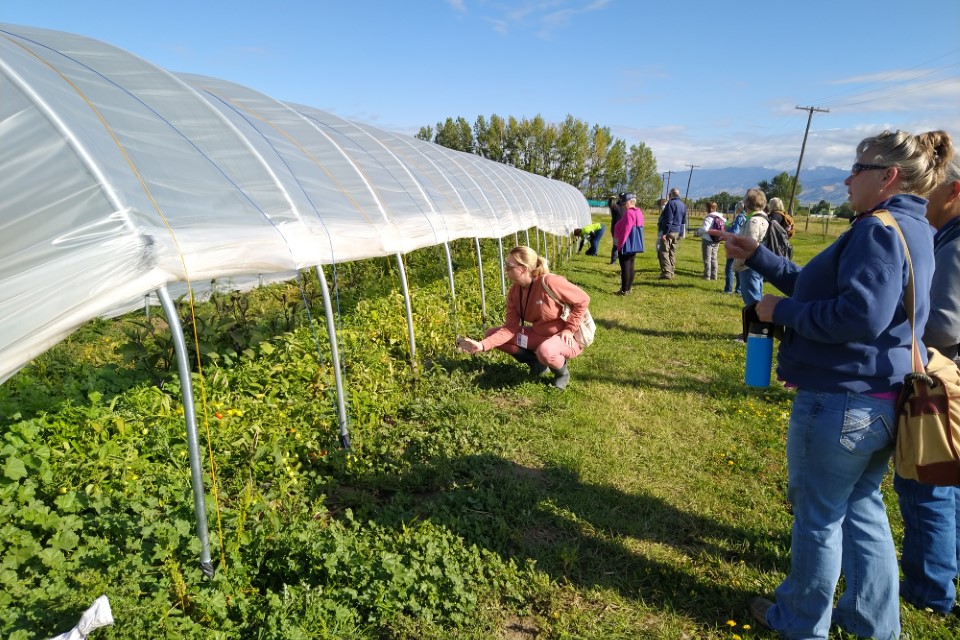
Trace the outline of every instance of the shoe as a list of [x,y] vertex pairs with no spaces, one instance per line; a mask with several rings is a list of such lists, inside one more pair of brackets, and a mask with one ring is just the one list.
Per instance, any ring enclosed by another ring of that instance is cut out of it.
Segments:
[[630,294],[630,291],[618,290],[620,291],[615,292],[614,295],[621,296],[625,296]]
[[552,382],[552,385],[559,390],[565,390],[570,380],[570,376],[567,364],[565,364],[560,369],[550,368],[550,369],[556,376]]
[[749,604],[749,612],[756,622],[764,628],[770,630],[774,630],[767,621],[766,616],[768,611],[775,603],[763,597],[754,597]]

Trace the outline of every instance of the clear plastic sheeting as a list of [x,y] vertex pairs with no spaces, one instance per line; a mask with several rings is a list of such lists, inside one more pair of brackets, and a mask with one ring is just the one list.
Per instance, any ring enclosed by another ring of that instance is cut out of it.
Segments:
[[588,202],[574,187],[471,155],[353,122],[307,106],[284,103],[245,87],[215,78],[170,73],[108,44],[72,34],[0,23],[0,309],[0,382],[91,318],[141,305],[146,295],[164,285],[208,283],[215,278],[272,276],[318,265],[403,253],[465,237],[495,238],[533,227],[564,236],[590,221]]

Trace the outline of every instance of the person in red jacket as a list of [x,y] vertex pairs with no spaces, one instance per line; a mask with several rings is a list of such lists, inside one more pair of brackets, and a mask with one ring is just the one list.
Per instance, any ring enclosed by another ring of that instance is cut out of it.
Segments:
[[[553,386],[562,390],[568,385],[570,378],[567,362],[581,353],[583,348],[574,337],[587,310],[590,299],[586,293],[562,276],[550,274],[547,260],[528,247],[518,246],[509,251],[506,264],[508,277],[513,284],[507,294],[505,323],[501,326],[489,329],[482,341],[465,338],[458,339],[458,345],[465,353],[472,354],[496,348],[529,365],[531,374],[539,376],[549,368],[554,373]],[[545,291],[544,280],[561,301],[556,300]],[[571,307],[567,319],[562,319],[563,305]]]

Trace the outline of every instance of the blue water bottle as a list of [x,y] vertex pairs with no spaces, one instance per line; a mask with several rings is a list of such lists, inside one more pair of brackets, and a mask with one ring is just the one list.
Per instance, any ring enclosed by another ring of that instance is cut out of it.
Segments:
[[754,322],[750,324],[746,344],[745,382],[748,387],[768,387],[770,383],[773,349],[773,323]]

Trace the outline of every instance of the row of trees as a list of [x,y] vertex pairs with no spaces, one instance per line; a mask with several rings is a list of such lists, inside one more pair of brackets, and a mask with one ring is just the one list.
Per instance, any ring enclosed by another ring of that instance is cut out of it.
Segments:
[[[506,118],[493,114],[488,119],[480,114],[472,125],[463,117],[449,118],[433,127],[422,126],[415,137],[456,150],[471,153],[527,171],[565,182],[578,188],[589,199],[602,200],[613,194],[629,191],[637,194],[641,206],[650,207],[662,196],[663,184],[652,150],[643,142],[628,147],[625,141],[612,136],[609,128],[589,124],[570,115],[560,124],[547,123],[539,114],[531,119]],[[794,179],[785,171],[768,180],[761,180],[758,186],[769,198],[778,197],[789,205]],[[744,197],[723,191],[708,198],[699,199],[691,203],[694,209],[705,210],[707,202],[716,201],[721,211],[728,210]],[[802,186],[798,181],[795,198],[802,192]]]
[[[782,172],[769,180],[760,180],[757,187],[763,191],[769,200],[775,197],[781,198],[785,206],[789,206],[791,193],[793,189],[793,178],[786,172]],[[712,196],[694,201],[693,209],[705,210],[708,202],[716,202],[720,211],[727,211],[732,209],[738,201],[743,200],[744,194],[736,195],[723,191]],[[802,184],[797,182],[795,197],[795,202],[802,190]],[[795,206],[795,210],[800,208]]]
[[628,147],[625,141],[612,136],[609,128],[589,124],[570,115],[560,124],[548,123],[539,115],[531,119],[506,118],[493,114],[488,119],[481,114],[472,125],[463,117],[449,118],[433,127],[423,126],[415,137],[453,149],[471,153],[534,173],[565,182],[579,188],[588,199],[604,199],[612,194],[628,191],[636,193],[640,202],[649,206],[660,197],[663,183],[652,150],[643,142]]

